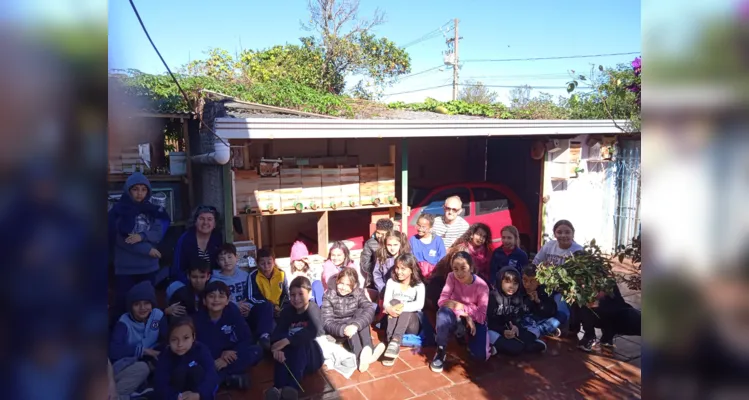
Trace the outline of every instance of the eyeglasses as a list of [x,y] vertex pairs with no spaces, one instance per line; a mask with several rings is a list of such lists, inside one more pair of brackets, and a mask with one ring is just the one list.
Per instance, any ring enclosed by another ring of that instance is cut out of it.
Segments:
[[462,209],[458,208],[453,208],[445,206],[444,205],[444,210],[447,211],[451,211],[455,213],[457,213]]

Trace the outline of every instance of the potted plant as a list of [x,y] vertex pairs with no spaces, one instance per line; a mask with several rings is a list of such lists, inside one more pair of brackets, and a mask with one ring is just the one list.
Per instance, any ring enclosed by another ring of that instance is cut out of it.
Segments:
[[555,292],[560,293],[567,304],[577,304],[582,307],[591,307],[604,294],[611,294],[616,284],[616,280],[612,272],[612,265],[609,257],[603,254],[594,239],[589,244],[584,246],[584,250],[577,252],[567,259],[560,265],[541,264],[537,271],[537,278],[540,284],[545,285],[547,293]]

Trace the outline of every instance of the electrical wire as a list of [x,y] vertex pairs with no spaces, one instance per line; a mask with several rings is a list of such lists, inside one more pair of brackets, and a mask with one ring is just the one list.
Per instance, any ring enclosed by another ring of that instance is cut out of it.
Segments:
[[[396,95],[412,93],[445,87],[451,87],[452,83],[418,89],[411,90],[402,92],[392,93],[383,94],[384,97]],[[456,86],[467,87],[474,87],[481,86],[489,88],[510,88],[512,89],[524,86],[522,85],[495,85],[461,84],[460,83]],[[530,89],[545,90],[566,89],[566,86],[533,86],[529,85]]]
[[407,48],[424,41],[429,40],[433,38],[439,37],[442,32],[442,29],[452,23],[452,21],[448,21],[440,27],[425,34],[419,38],[411,41],[400,47]]
[[[174,75],[158,49],[149,34],[133,1],[134,0],[128,0],[147,38],[160,59],[188,105],[189,109],[194,109],[192,103]],[[198,115],[201,125],[206,128],[220,141],[226,146],[230,146],[224,139],[217,135],[213,129],[203,122],[202,115]]]
[[461,62],[503,62],[526,61],[553,60],[564,59],[571,59],[586,58],[601,57],[642,54],[640,52],[627,52],[623,53],[611,53],[603,54],[581,55],[567,56],[545,57],[524,58],[502,59],[473,59],[461,60]]

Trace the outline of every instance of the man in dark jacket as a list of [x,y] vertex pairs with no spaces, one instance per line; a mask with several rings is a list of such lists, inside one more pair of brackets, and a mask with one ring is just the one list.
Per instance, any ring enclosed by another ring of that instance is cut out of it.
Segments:
[[394,229],[393,222],[387,218],[377,220],[375,233],[365,242],[360,258],[360,269],[366,280],[364,288],[374,288],[374,283],[372,277],[373,268],[376,263],[376,253],[380,246],[380,242],[387,232]]

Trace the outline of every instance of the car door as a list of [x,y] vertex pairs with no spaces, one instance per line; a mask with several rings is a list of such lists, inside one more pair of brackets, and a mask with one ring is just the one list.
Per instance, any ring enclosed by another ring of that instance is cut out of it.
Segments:
[[514,224],[509,211],[514,207],[514,203],[503,193],[491,187],[472,187],[474,202],[474,214],[469,223],[484,223],[491,229],[492,235],[492,241],[495,247],[501,242],[501,229],[505,226]]

